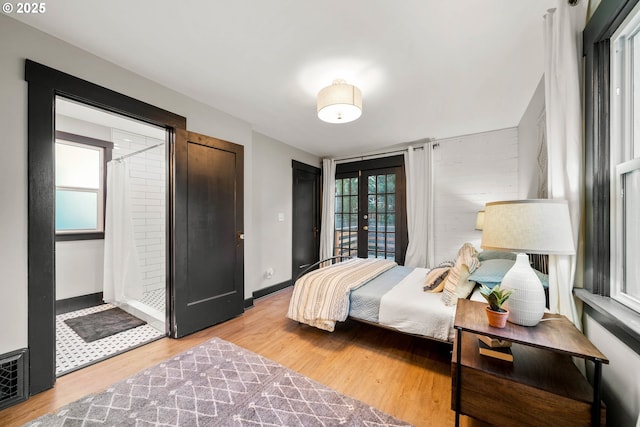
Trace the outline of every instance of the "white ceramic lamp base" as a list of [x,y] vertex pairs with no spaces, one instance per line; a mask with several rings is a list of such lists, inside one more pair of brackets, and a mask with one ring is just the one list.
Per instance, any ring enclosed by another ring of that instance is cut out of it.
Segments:
[[508,320],[509,322],[524,326],[536,326],[542,318],[545,311],[546,301],[544,289],[539,279],[530,265],[528,255],[520,252],[517,256],[516,261],[512,268],[505,274],[501,285],[501,289],[510,289],[514,291],[504,305],[510,312]]

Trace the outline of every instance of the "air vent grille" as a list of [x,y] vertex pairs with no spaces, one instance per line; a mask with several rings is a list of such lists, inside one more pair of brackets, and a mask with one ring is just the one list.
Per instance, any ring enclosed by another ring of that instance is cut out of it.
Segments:
[[29,365],[26,363],[27,351],[25,348],[20,350],[5,354],[0,356],[0,410],[26,399],[27,395],[27,374],[26,367]]

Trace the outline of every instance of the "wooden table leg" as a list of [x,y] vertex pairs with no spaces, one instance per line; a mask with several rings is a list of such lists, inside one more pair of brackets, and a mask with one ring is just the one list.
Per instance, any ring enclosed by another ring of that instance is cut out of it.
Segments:
[[461,353],[462,337],[462,330],[458,329],[456,331],[457,346],[456,347],[456,378],[455,409],[455,426],[459,427],[460,410],[461,398],[461,359],[462,351]]
[[594,395],[592,407],[592,426],[600,427],[601,423],[601,396],[601,384],[602,366],[602,362],[596,359],[594,362],[594,376],[593,393]]

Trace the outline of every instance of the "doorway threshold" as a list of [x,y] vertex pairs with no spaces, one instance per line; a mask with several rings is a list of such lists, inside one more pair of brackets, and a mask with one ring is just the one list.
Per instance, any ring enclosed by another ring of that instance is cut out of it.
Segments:
[[148,324],[131,329],[91,342],[86,342],[67,325],[64,320],[114,308],[112,304],[101,304],[101,305],[63,314],[56,316],[56,378],[61,376],[149,343],[167,335]]

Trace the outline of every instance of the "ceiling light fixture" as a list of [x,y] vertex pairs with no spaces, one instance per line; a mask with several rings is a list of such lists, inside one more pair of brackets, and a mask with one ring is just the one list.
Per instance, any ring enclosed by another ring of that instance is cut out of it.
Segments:
[[323,121],[330,123],[347,123],[358,119],[362,113],[362,95],[360,89],[352,85],[348,84],[342,79],[333,80],[333,84],[320,90],[317,96],[317,113],[319,118]]

